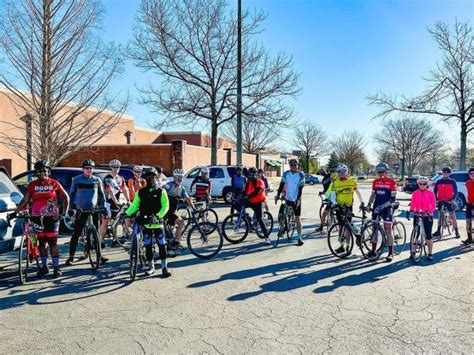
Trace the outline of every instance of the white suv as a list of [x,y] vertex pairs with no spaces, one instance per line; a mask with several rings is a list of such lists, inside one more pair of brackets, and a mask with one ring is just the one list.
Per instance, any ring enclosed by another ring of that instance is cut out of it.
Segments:
[[[455,180],[457,184],[458,194],[456,198],[456,203],[459,209],[461,210],[465,208],[467,199],[467,189],[465,184],[468,179],[468,174],[467,170],[465,171],[458,171],[454,170],[450,177]],[[435,185],[437,181],[443,177],[441,173],[439,173],[431,179],[430,184],[430,189],[433,190]]]

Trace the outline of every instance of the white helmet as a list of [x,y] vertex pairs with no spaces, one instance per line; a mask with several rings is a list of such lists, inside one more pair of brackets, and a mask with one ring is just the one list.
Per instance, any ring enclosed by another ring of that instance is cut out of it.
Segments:
[[133,172],[143,172],[143,166],[137,165],[133,167]]
[[109,163],[109,165],[112,169],[112,167],[116,166],[120,167],[121,166],[121,162],[119,160],[115,159],[111,160]]
[[184,175],[183,169],[178,169],[180,168],[173,170],[173,177],[176,178],[182,178]]
[[428,185],[429,183],[429,181],[427,177],[421,177],[417,179],[417,184],[419,184]]
[[339,164],[341,165],[338,165],[337,169],[336,169],[338,173],[347,172],[348,170],[347,166],[343,164]]

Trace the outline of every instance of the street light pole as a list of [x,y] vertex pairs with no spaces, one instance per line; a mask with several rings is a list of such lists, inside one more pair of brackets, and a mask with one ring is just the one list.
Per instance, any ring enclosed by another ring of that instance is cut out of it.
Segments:
[[237,165],[242,165],[242,108],[242,80],[241,76],[242,66],[242,17],[241,0],[238,0],[238,24],[238,37],[237,60]]
[[28,114],[20,118],[23,122],[25,122],[26,134],[27,156],[26,154],[27,165],[27,169],[28,171],[32,169],[32,118],[30,114]]

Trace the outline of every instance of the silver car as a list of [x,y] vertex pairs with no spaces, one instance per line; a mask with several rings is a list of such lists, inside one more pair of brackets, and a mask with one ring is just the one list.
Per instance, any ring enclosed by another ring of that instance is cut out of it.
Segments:
[[21,200],[23,196],[19,190],[12,181],[8,174],[7,170],[3,167],[0,167],[0,253],[8,252],[18,247],[20,242],[22,230],[21,225],[18,225],[12,221],[13,228],[9,228],[6,220],[7,214],[12,212],[15,210],[16,206]]

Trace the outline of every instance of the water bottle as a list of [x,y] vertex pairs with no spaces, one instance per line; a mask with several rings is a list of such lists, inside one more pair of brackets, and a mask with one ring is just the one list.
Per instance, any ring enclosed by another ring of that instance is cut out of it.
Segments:
[[355,235],[358,235],[359,233],[359,229],[358,225],[352,223],[351,226],[353,231]]

